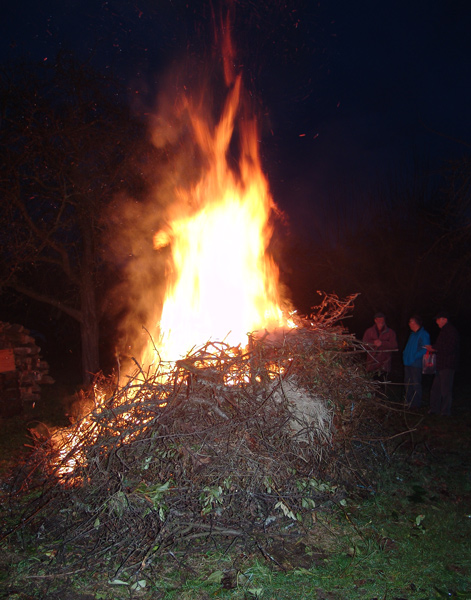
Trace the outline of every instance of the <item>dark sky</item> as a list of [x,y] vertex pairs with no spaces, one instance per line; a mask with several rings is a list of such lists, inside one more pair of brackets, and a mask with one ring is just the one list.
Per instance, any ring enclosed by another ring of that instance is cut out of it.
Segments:
[[[262,154],[276,200],[294,218],[308,223],[312,212],[324,213],[332,202],[351,201],[352,190],[372,188],[392,174],[413,170],[418,161],[437,169],[443,161],[469,152],[471,141],[471,3],[467,0],[392,0],[388,1],[314,0],[239,0],[235,4],[234,34],[247,85],[257,99],[256,106],[260,112]],[[202,59],[211,46],[211,6],[207,1],[155,0],[110,1],[84,0],[52,0],[44,2],[12,2],[0,25],[0,62],[6,63],[25,56],[51,61],[59,48],[70,49],[99,68],[109,70],[121,77],[131,90],[151,104],[161,82],[161,74],[174,63]]]
[[[471,152],[471,0],[236,0],[233,30],[239,64],[259,117],[261,153],[275,201],[286,213],[295,239],[324,242],[342,234],[342,227],[367,213],[360,197],[374,198],[378,188],[385,189],[396,178],[437,172],[446,161]],[[78,58],[119,77],[128,88],[130,99],[139,98],[139,106],[153,107],[168,72],[183,65],[210,67],[207,57],[213,45],[211,4],[206,0],[25,0],[9,4],[0,21],[0,64],[12,64],[25,58],[52,62],[58,50],[73,51]],[[314,285],[308,280],[300,286],[302,302],[311,302]],[[212,0],[216,6],[225,0]]]

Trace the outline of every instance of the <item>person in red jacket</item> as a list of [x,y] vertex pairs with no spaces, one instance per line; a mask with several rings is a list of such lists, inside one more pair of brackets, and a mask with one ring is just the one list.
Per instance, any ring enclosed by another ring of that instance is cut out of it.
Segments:
[[459,364],[459,335],[457,330],[451,323],[449,319],[449,314],[445,311],[441,311],[436,315],[435,319],[440,331],[438,336],[434,344],[426,346],[427,350],[436,353],[436,372],[433,382],[430,397],[430,414],[436,414],[448,417],[451,413],[453,383],[455,372]]
[[382,378],[388,378],[391,371],[392,361],[392,352],[398,348],[397,342],[396,333],[386,325],[385,315],[381,312],[374,314],[374,325],[366,330],[363,337],[363,341],[366,347],[367,352],[366,367],[368,372],[373,373]]

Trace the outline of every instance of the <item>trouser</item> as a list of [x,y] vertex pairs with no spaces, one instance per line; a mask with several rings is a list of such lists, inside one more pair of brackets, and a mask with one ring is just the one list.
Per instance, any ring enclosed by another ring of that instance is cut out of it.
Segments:
[[455,371],[454,369],[441,369],[435,373],[430,396],[430,413],[449,416],[451,412],[453,383]]
[[405,402],[408,408],[419,408],[422,403],[422,367],[405,366],[404,370],[406,389],[406,397]]

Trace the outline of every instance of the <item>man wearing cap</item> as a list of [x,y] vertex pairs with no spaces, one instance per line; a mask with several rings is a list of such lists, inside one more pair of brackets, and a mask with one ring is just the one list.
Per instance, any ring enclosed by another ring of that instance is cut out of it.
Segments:
[[447,416],[451,415],[452,394],[454,375],[459,363],[459,335],[457,329],[449,322],[449,314],[445,311],[441,311],[436,315],[435,320],[440,330],[437,340],[433,346],[426,346],[428,350],[436,353],[436,372],[433,382],[430,397],[430,408],[429,413]]
[[363,337],[363,341],[367,348],[367,354],[366,367],[368,372],[375,373],[387,377],[391,371],[392,361],[392,351],[397,350],[397,340],[395,332],[386,325],[385,315],[381,312],[377,312],[374,317],[375,324],[366,330]]

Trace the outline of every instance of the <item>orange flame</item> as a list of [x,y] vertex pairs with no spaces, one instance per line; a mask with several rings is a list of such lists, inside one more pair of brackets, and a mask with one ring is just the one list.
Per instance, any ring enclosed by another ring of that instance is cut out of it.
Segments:
[[209,341],[226,341],[230,346],[247,345],[247,333],[287,326],[287,316],[282,312],[283,299],[280,290],[278,269],[266,251],[273,232],[268,221],[275,208],[266,179],[262,171],[258,148],[256,121],[244,119],[239,123],[240,137],[240,156],[237,170],[231,169],[228,163],[231,142],[241,100],[241,79],[239,75],[230,91],[219,123],[212,130],[201,112],[187,104],[196,145],[204,158],[205,168],[198,182],[190,189],[178,189],[177,194],[181,202],[169,217],[168,229],[157,232],[154,237],[154,247],[158,249],[169,245],[171,250],[172,274],[166,293],[160,322],[151,333],[152,338],[142,358],[142,364],[149,365],[155,360],[155,345],[162,359],[174,361],[185,355],[193,348]]

